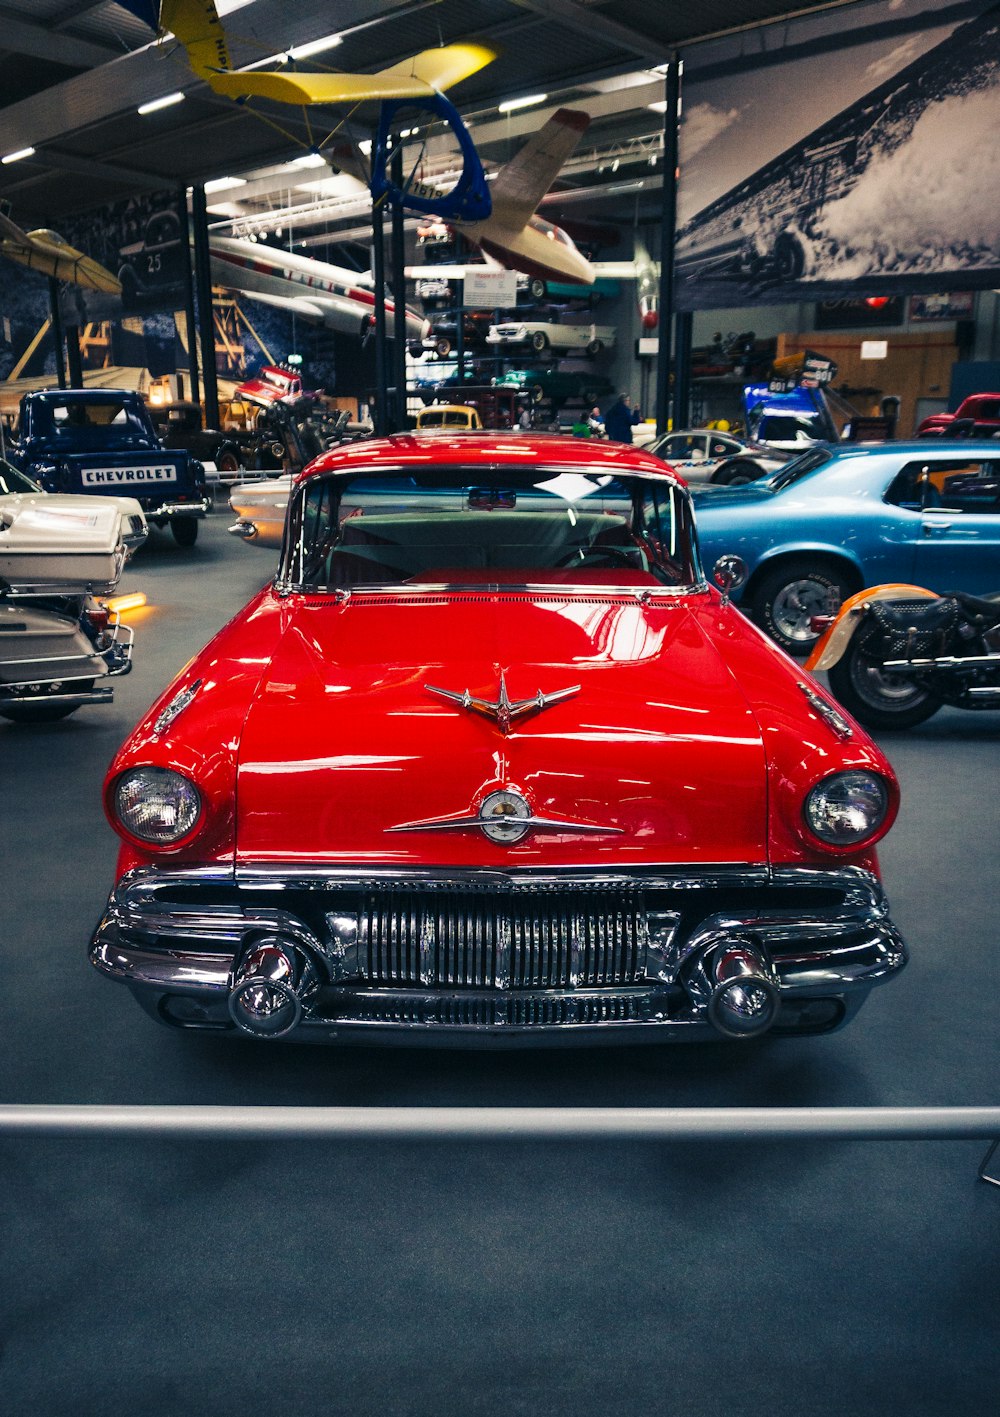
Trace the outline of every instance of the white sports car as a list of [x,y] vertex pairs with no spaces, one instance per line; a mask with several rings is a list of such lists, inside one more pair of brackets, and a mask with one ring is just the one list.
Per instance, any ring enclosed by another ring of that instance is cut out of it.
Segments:
[[614,326],[590,324],[576,324],[520,320],[491,325],[487,337],[487,343],[494,345],[527,346],[538,352],[550,348],[561,351],[583,350],[590,355],[596,355],[604,349],[613,347],[616,341],[616,330]]

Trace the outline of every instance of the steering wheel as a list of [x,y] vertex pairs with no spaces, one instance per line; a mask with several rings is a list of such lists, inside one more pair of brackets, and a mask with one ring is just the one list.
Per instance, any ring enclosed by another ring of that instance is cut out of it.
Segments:
[[638,566],[645,569],[645,559],[639,547],[623,547],[612,545],[595,545],[578,548],[566,554],[556,563],[558,568],[568,568],[588,566],[605,566],[624,565],[634,570]]

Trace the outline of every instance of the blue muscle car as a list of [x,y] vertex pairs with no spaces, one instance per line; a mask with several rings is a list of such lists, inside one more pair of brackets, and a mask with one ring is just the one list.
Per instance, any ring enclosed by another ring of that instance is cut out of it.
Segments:
[[721,554],[734,553],[746,562],[750,577],[739,595],[740,602],[762,628],[791,654],[807,654],[818,637],[810,618],[835,611],[843,599],[866,586],[887,582],[912,582],[984,596],[1000,587],[1000,441],[967,441],[933,444],[921,442],[811,449],[765,478],[737,487],[701,487],[693,490],[703,562],[710,569]]

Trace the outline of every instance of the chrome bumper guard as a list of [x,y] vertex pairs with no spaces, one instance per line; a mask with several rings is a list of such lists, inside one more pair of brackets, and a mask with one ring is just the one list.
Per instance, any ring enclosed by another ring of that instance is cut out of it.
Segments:
[[201,499],[189,502],[165,503],[159,506],[144,509],[147,517],[152,518],[183,516],[204,517],[211,511],[213,505],[211,496],[207,495]]
[[[592,873],[418,872],[367,871],[363,876],[337,868],[202,868],[131,871],[116,886],[90,945],[90,961],[105,974],[128,985],[149,1013],[180,1028],[246,1031],[258,1037],[292,1036],[297,1041],[504,1046],[709,1038],[832,1031],[857,1011],[868,991],[902,969],[908,956],[877,878],[860,869],[736,868],[609,877]],[[597,922],[573,908],[582,893],[589,907],[604,893],[614,903]]]

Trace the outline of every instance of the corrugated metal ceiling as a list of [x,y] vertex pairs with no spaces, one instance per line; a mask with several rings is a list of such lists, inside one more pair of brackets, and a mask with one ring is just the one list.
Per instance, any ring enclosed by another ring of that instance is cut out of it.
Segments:
[[[24,224],[58,224],[59,218],[129,196],[142,188],[178,186],[285,162],[346,118],[336,110],[312,114],[312,135],[296,109],[266,111],[270,123],[213,94],[193,77],[184,60],[170,45],[154,44],[150,30],[112,0],[4,0],[0,39],[0,154],[33,145],[32,158],[0,167],[0,192]],[[647,89],[639,85],[631,108],[614,77],[652,68],[675,47],[702,36],[831,6],[791,0],[555,0],[300,0],[292,7],[280,0],[220,4],[236,65],[320,36],[341,32],[344,43],[321,59],[342,70],[378,70],[425,47],[471,37],[495,47],[497,60],[453,92],[461,112],[487,120],[477,132],[496,161],[539,121],[537,115],[497,124],[495,106],[501,98],[540,90],[556,103],[600,93],[606,112],[593,125],[594,142],[629,142],[656,127]],[[175,89],[184,89],[186,102],[148,117],[138,117],[137,104]],[[865,0],[838,0],[863,11]]]

